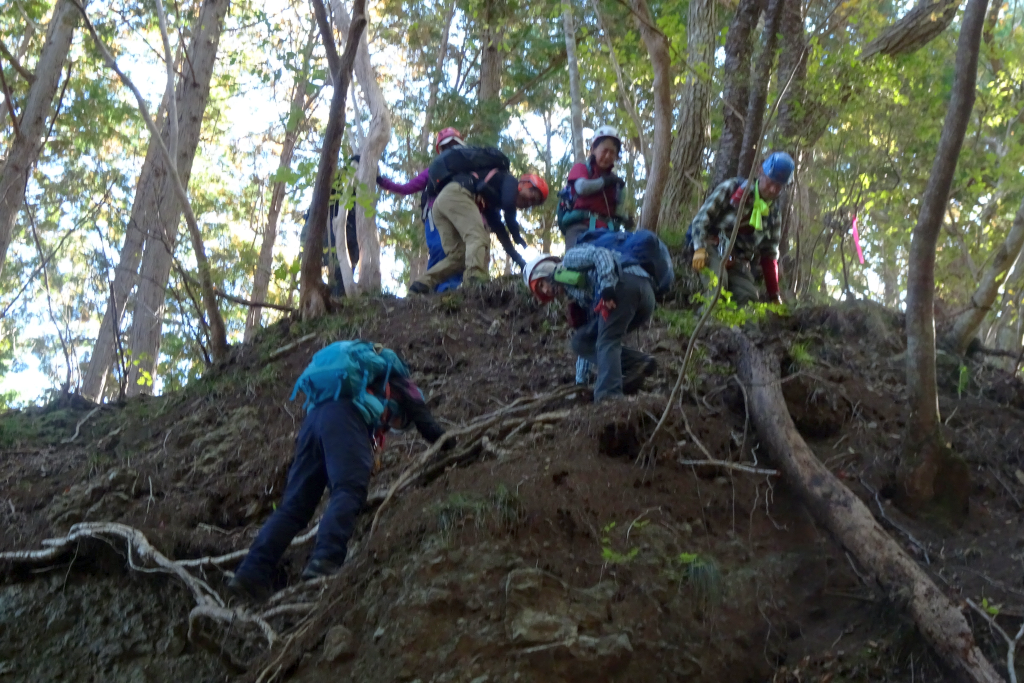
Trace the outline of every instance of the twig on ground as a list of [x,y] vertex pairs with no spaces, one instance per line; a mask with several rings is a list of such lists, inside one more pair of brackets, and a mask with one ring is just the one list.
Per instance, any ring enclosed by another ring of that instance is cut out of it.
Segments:
[[776,470],[772,469],[759,468],[741,463],[713,459],[703,460],[687,460],[681,459],[676,462],[684,466],[711,466],[758,475],[773,476],[779,476],[780,473]]
[[94,415],[101,410],[101,406],[97,406],[77,423],[74,434],[70,437],[62,440],[62,444],[72,443],[78,438],[82,426]]
[[1018,510],[1024,510],[1024,507],[1012,489],[999,475],[995,468],[990,467],[989,469],[998,483],[1000,483],[1013,500],[1016,505]]
[[302,344],[317,337],[317,333],[314,332],[306,335],[273,351],[267,358],[268,361],[273,360]]
[[1007,653],[1006,662],[1010,683],[1017,683],[1014,660],[1016,650],[1019,645],[1021,638],[1024,637],[1024,622],[1022,622],[1021,627],[1013,638],[996,622],[995,617],[980,607],[971,599],[967,598],[966,603],[989,623],[990,628],[1002,636],[1007,645]]

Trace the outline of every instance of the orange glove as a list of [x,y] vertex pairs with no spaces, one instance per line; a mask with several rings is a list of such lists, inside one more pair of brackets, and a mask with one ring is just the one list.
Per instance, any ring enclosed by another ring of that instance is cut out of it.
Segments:
[[699,248],[695,250],[692,261],[692,266],[694,270],[699,272],[704,269],[707,264],[707,252],[705,248]]

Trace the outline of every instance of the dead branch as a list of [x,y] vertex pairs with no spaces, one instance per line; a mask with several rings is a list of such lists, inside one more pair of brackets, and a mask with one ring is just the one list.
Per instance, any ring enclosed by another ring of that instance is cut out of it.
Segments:
[[564,397],[579,390],[574,384],[540,396],[522,397],[505,407],[476,419],[467,425],[446,432],[399,475],[389,488],[374,516],[368,538],[369,539],[379,524],[381,514],[396,493],[412,484],[424,471],[448,441],[455,437],[471,435],[474,443],[477,437],[509,415],[533,408],[537,408],[551,401]]
[[775,476],[779,476],[779,472],[773,469],[759,468],[741,463],[713,459],[703,460],[693,460],[681,459],[676,462],[684,466],[712,466],[756,475]]
[[101,406],[97,406],[78,422],[74,434],[70,437],[65,439],[60,442],[65,444],[74,442],[78,437],[82,426],[94,415],[101,409]]
[[234,303],[251,307],[268,308],[292,313],[296,313],[299,309],[286,305],[276,304],[264,301],[254,301],[237,296],[229,294],[215,286],[214,292],[218,297],[228,301]]
[[1012,639],[1003,628],[998,625],[995,620],[995,615],[991,615],[985,610],[981,608],[968,597],[965,602],[981,616],[985,619],[991,629],[995,631],[1001,635],[1007,644],[1007,658],[1006,662],[1010,683],[1017,683],[1014,659],[1015,657],[1015,652],[1024,633],[1024,621],[1021,626],[1016,635]]
[[751,416],[760,439],[782,471],[789,485],[805,503],[814,516],[876,579],[883,588],[906,600],[907,608],[922,633],[943,661],[965,680],[980,683],[995,683],[1002,680],[978,647],[961,609],[941,591],[923,570],[881,526],[864,503],[858,498],[820,462],[799,434],[786,407],[776,362],[770,365],[767,356],[742,334],[734,334],[734,340],[739,351],[739,375],[750,391]]
[[268,357],[268,361],[275,359],[300,345],[317,337],[317,333],[314,332],[306,335],[296,340],[273,351]]

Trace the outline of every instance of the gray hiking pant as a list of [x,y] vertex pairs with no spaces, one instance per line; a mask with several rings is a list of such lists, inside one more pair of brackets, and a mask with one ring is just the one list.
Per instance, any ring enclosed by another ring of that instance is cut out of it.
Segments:
[[627,372],[646,359],[645,354],[622,345],[623,340],[627,333],[637,329],[651,319],[655,306],[655,296],[650,279],[629,273],[623,273],[615,289],[616,307],[605,321],[600,315],[596,315],[577,331],[572,340],[572,348],[580,356],[597,366],[598,370],[594,393],[595,402],[611,397],[622,395],[622,373]]
[[[722,275],[723,281],[723,289],[732,293],[732,299],[738,307],[742,307],[751,302],[757,302],[759,298],[758,288],[751,274],[749,264],[745,264],[737,259],[732,268],[725,269]],[[707,266],[712,272],[717,273],[721,261],[721,257],[716,248],[708,248],[708,261]],[[707,278],[702,278],[706,293],[710,296],[713,291]]]

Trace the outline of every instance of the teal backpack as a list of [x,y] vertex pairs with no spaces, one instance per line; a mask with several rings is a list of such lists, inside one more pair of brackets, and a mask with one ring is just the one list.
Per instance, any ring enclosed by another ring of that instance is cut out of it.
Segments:
[[394,351],[359,339],[332,343],[316,353],[309,364],[297,380],[290,400],[294,400],[300,390],[307,396],[303,408],[307,410],[328,401],[349,397],[369,426],[377,424],[387,407],[385,397],[378,397],[367,391],[367,387],[373,385],[383,375],[385,387],[393,373],[405,378],[410,376],[409,370]]

